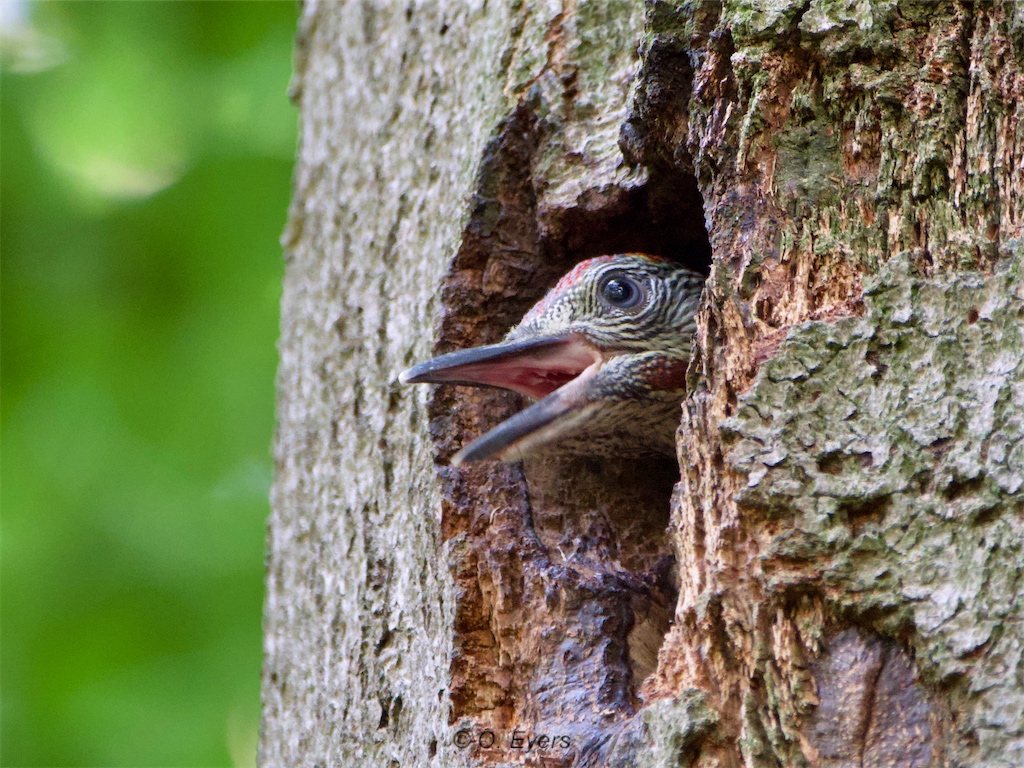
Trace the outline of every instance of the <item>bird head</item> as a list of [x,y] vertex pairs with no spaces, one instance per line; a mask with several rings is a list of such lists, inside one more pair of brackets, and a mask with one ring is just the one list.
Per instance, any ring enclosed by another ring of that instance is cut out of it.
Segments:
[[452,459],[453,465],[495,457],[513,461],[545,448],[578,455],[641,455],[647,453],[672,453],[695,318],[704,281],[703,276],[668,260],[641,254],[624,254],[588,259],[564,276],[524,317],[501,343],[449,353],[412,367],[399,375],[402,383],[446,383],[498,387],[523,394],[538,401],[463,448]]

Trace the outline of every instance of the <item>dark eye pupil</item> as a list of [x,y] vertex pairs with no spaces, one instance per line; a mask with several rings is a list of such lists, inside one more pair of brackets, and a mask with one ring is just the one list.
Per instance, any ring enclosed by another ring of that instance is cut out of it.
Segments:
[[619,279],[611,279],[605,285],[603,291],[605,298],[611,303],[617,305],[627,305],[635,298],[636,292],[636,288],[629,282]]

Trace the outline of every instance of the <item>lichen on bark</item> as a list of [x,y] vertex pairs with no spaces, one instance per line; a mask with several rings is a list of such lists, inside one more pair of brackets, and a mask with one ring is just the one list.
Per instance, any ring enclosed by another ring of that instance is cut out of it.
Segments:
[[[742,479],[733,497],[747,533],[759,543],[756,557],[747,564],[770,595],[802,595],[809,587],[825,599],[832,619],[856,624],[905,643],[913,651],[920,678],[942,693],[961,738],[973,733],[983,754],[1012,763],[1024,758],[1024,692],[1006,664],[1020,665],[1024,591],[1020,566],[1024,559],[1024,501],[1020,493],[1024,480],[1024,289],[1019,260],[989,276],[970,274],[924,280],[913,277],[910,258],[897,256],[865,287],[865,316],[793,327],[773,358],[762,365],[752,387],[739,398],[735,414],[719,424],[725,465]],[[968,761],[968,750],[958,743],[945,747],[952,761]]]

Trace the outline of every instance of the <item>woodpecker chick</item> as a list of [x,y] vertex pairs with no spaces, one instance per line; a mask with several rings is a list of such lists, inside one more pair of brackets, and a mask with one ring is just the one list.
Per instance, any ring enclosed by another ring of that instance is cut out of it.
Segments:
[[447,383],[496,387],[515,391],[538,401],[463,448],[451,459],[454,465],[495,457],[512,461],[544,448],[575,455],[632,456],[656,453],[673,454],[692,336],[704,279],[701,275],[665,259],[639,254],[597,257],[580,263],[531,309],[501,343],[446,354],[410,368],[399,376],[401,383]]

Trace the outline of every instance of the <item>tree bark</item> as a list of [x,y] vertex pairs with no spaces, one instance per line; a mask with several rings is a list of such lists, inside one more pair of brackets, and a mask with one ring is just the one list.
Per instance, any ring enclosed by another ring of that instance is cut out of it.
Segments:
[[[779,0],[772,2],[479,2],[474,4],[306,3],[299,30],[295,95],[304,123],[288,231],[266,612],[261,765],[1024,766],[1024,10],[1011,3]],[[548,458],[454,470],[446,461],[460,446],[522,405],[516,395],[457,387],[402,388],[396,374],[435,353],[497,341],[560,274],[586,256],[625,251],[657,253],[709,273],[678,438],[678,463]]]

